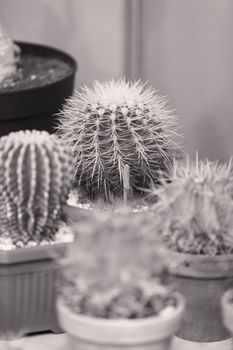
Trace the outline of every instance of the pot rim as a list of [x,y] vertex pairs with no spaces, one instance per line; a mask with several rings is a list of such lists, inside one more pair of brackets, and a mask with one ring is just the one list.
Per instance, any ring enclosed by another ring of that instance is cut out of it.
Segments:
[[213,255],[205,255],[186,253],[180,252],[167,248],[168,251],[175,257],[181,257],[191,260],[203,262],[209,262],[219,260],[217,261],[233,260],[233,253],[231,254]]
[[61,326],[68,334],[86,341],[107,344],[125,344],[148,343],[156,341],[160,341],[168,338],[178,330],[181,321],[183,317],[185,306],[185,301],[182,295],[176,292],[173,293],[179,303],[172,314],[168,316],[156,316],[140,319],[106,319],[96,318],[84,315],[78,315],[71,311],[65,304],[62,296],[58,297],[56,302],[58,317]]
[[52,259],[57,259],[64,255],[66,251],[72,244],[72,242],[56,242],[54,243],[49,243],[45,245],[37,245],[39,246],[17,248],[10,250],[0,250],[0,265],[7,265],[25,262],[37,261],[41,260]]
[[206,255],[199,255],[183,253],[177,252],[170,249],[167,249],[169,256],[169,261],[170,269],[171,273],[178,276],[182,276],[192,278],[210,279],[221,278],[229,277],[233,275],[233,254],[219,255],[214,256]]
[[58,307],[60,307],[64,310],[66,309],[67,313],[69,313],[74,318],[79,319],[91,324],[95,324],[98,323],[104,326],[106,325],[111,327],[111,325],[114,326],[118,324],[120,325],[124,325],[124,327],[131,327],[134,323],[135,325],[144,324],[150,324],[151,322],[155,322],[159,323],[162,320],[166,320],[173,319],[175,314],[180,312],[180,311],[184,309],[185,303],[183,296],[179,293],[178,292],[174,292],[171,296],[175,297],[178,302],[178,306],[174,308],[175,312],[171,314],[173,315],[165,316],[155,316],[143,318],[131,319],[114,319],[100,318],[88,316],[86,315],[73,313],[64,303],[64,299],[60,296],[57,300]]

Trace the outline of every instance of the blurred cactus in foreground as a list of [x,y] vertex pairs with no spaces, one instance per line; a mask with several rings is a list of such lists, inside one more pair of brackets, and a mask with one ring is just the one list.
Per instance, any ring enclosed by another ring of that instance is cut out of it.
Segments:
[[73,227],[75,234],[75,240],[69,250],[64,271],[64,279],[62,291],[62,295],[68,307],[75,313],[104,318],[140,318],[158,315],[169,306],[174,306],[175,301],[172,296],[170,287],[166,285],[168,260],[167,252],[156,232],[157,224],[152,213],[133,213],[123,209],[113,212],[94,210],[89,213],[84,214]]
[[16,68],[17,70],[16,63],[16,57],[15,53],[16,47],[13,42],[13,41],[2,26],[0,24],[0,83],[4,81],[7,78],[11,76],[16,73]]
[[103,199],[109,203],[114,199],[123,197],[124,189],[124,172],[127,165],[129,172],[128,187],[129,197],[134,198],[141,194],[144,189],[150,188],[152,184],[158,184],[161,172],[168,173],[173,162],[173,158],[180,154],[179,137],[176,131],[177,127],[174,116],[166,107],[166,99],[157,94],[155,90],[139,82],[128,82],[122,80],[103,83],[95,82],[92,90],[85,87],[68,100],[60,115],[58,133],[64,143],[69,146],[75,161],[75,177],[76,185],[83,197],[87,199]]
[[71,184],[72,173],[71,166],[71,158],[67,150],[53,134],[53,136],[44,131],[19,131],[0,138],[0,234],[10,238],[15,242],[20,241],[24,242],[33,239],[39,240],[45,238],[52,238],[58,226],[61,209],[61,205],[66,202]]

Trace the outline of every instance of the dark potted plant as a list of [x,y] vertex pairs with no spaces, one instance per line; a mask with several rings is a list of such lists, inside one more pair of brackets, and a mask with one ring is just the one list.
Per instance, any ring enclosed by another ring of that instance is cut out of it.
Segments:
[[93,206],[95,202],[104,202],[112,207],[121,205],[122,201],[142,205],[146,189],[158,184],[161,174],[167,174],[170,170],[174,158],[181,154],[180,141],[180,136],[176,133],[177,129],[176,119],[167,106],[167,100],[159,95],[156,90],[143,84],[139,81],[135,82],[128,82],[124,80],[112,81],[102,83],[95,82],[92,88],[84,87],[66,102],[58,120],[58,134],[63,142],[69,147],[74,159],[75,175],[74,188],[77,194],[72,196],[72,204],[82,203],[85,207]]
[[59,112],[66,98],[70,97],[73,91],[75,74],[77,67],[76,61],[68,54],[57,49],[38,44],[18,42],[14,43],[4,29],[0,25],[0,107],[1,111],[0,122],[0,136],[6,135],[10,132],[26,129],[31,129],[45,130],[49,132],[53,132],[54,124],[54,115]]
[[68,228],[60,222],[60,216],[62,209],[62,205],[66,202],[71,185],[72,175],[71,157],[67,150],[54,135],[50,135],[44,131],[20,131],[0,138],[0,291],[0,335],[7,338],[10,334],[21,335],[28,333],[49,330],[55,331],[58,329],[54,303],[56,292],[55,283],[60,281],[60,266],[53,260],[54,256],[63,255],[68,244],[72,239],[72,234]]
[[63,261],[64,275],[61,292],[57,302],[57,308],[60,325],[67,333],[69,349],[88,349],[92,347],[96,349],[168,349],[170,344],[172,335],[178,328],[184,312],[184,301],[180,294],[176,293],[165,282],[167,274],[166,254],[158,238],[154,233],[155,225],[148,212],[143,215],[134,215],[127,210],[121,210],[112,213],[95,209],[88,214],[88,220],[84,217],[72,225],[75,232],[75,239]]
[[233,285],[233,200],[232,196],[233,180],[231,164],[220,164],[206,160],[200,160],[188,161],[182,164],[176,164],[170,182],[165,182],[163,186],[153,191],[154,195],[158,198],[158,202],[154,208],[164,240],[171,253],[171,257],[176,262],[176,266],[173,270],[173,280],[177,287],[183,294],[187,301],[187,311],[185,315],[184,322],[178,333],[179,337],[192,341],[205,342],[217,341],[229,337],[229,333],[223,328],[221,317],[220,300],[224,291]]

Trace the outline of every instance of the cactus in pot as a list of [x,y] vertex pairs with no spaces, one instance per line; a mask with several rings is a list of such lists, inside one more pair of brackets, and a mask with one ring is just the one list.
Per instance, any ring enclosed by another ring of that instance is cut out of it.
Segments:
[[90,344],[94,344],[96,349],[133,349],[137,348],[150,349],[153,343],[153,349],[168,349],[172,335],[178,328],[183,315],[184,307],[183,298],[175,292],[166,284],[167,276],[167,253],[156,233],[156,225],[152,215],[148,212],[143,215],[137,215],[125,209],[113,212],[94,210],[90,213],[84,213],[78,223],[73,223],[75,238],[64,261],[64,275],[62,288],[57,304],[58,314],[62,328],[68,333],[71,348],[89,349]]
[[222,325],[220,305],[220,300],[226,289],[233,285],[233,204],[233,177],[231,161],[225,164],[207,160],[201,160],[197,157],[195,161],[190,161],[187,157],[187,161],[180,164],[175,163],[170,182],[165,182],[163,186],[154,190],[153,193],[158,200],[154,208],[159,228],[165,243],[170,250],[171,260],[176,261],[176,266],[173,270],[173,277],[178,288],[185,295],[187,302],[187,310],[183,327],[178,334],[182,338],[193,341],[202,342],[220,341],[230,336]]
[[4,28],[0,25],[0,83],[2,82],[16,73],[17,69],[17,56],[16,54],[18,50],[17,46],[15,45],[13,41]]
[[12,133],[7,136],[0,138],[0,237],[10,238],[13,244],[19,246],[23,246],[30,241],[53,240],[55,233],[58,228],[62,205],[66,202],[71,184],[72,180],[72,173],[71,158],[69,153],[56,136],[49,135],[47,132],[33,131],[23,131]]
[[73,237],[69,229],[61,220],[62,207],[66,202],[72,182],[72,170],[70,153],[57,137],[44,131],[26,131],[16,132],[0,138],[0,291],[0,334],[3,339],[8,339],[10,335],[15,336],[21,336],[25,334],[50,330],[54,332],[58,331],[55,309],[56,287],[59,283],[61,274],[61,266],[52,258],[57,255],[62,256]]
[[58,134],[63,142],[69,146],[75,162],[75,184],[82,197],[87,200],[103,200],[110,203],[118,199],[122,199],[126,191],[129,198],[134,199],[141,196],[144,190],[150,188],[152,184],[158,184],[161,172],[168,173],[175,157],[180,153],[179,138],[175,118],[166,106],[166,99],[158,95],[154,89],[139,82],[127,82],[123,80],[102,83],[95,82],[92,89],[85,86],[71,98],[67,102],[59,117]]
[[[231,164],[221,164],[213,161],[196,159],[196,161],[190,161],[187,157],[187,161],[182,163],[175,162],[171,178],[171,182],[165,182],[163,186],[154,190],[154,194],[159,200],[155,208],[158,209],[161,215],[161,227],[164,239],[170,249],[179,252],[197,255],[225,255],[233,253],[233,193],[233,176]],[[167,221],[163,221],[165,217]]]

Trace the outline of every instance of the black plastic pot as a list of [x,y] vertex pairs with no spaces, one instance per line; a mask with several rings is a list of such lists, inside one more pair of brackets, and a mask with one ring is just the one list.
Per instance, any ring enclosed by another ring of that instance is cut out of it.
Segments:
[[10,132],[15,131],[29,129],[45,130],[51,133],[54,131],[55,120],[54,115],[58,113],[65,101],[65,99],[72,95],[74,86],[75,76],[77,68],[77,63],[71,56],[64,52],[57,49],[46,46],[29,43],[17,42],[22,54],[31,54],[45,57],[61,59],[64,62],[68,63],[71,69],[67,76],[59,80],[44,86],[29,88],[24,90],[4,92],[0,92],[0,136],[6,135]]

